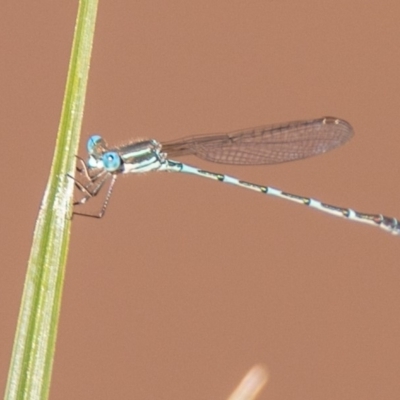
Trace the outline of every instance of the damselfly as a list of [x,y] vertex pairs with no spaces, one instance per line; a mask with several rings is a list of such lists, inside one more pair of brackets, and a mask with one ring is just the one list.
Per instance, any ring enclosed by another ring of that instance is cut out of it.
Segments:
[[120,147],[108,147],[102,136],[92,135],[87,142],[88,160],[79,159],[82,165],[76,169],[85,178],[85,182],[74,179],[77,188],[83,193],[83,197],[73,205],[82,205],[99,193],[108,180],[110,182],[101,210],[94,215],[75,211],[74,214],[99,218],[104,216],[117,177],[122,174],[141,173],[152,171],[164,171],[190,174],[230,184],[299,203],[333,215],[376,226],[395,234],[400,234],[400,224],[397,219],[378,214],[369,214],[327,204],[311,198],[285,192],[275,188],[247,182],[224,174],[206,171],[169,158],[191,155],[216,163],[242,165],[253,165],[272,164],[296,160],[309,157],[329,151],[347,142],[353,136],[353,130],[350,124],[343,120],[331,116],[318,119],[263,126],[227,133],[193,136],[169,142],[160,143],[155,140],[139,140]]

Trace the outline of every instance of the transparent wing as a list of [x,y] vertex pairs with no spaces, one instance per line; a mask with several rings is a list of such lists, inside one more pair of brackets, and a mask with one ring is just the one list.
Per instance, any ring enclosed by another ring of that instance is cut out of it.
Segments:
[[263,126],[222,134],[214,134],[193,136],[169,142],[162,143],[162,151],[172,158],[177,156],[194,155],[200,158],[217,163],[248,165],[275,164],[309,157],[329,151],[347,142],[353,136],[353,130],[350,124],[343,120],[331,116],[318,119],[292,122],[280,124]]

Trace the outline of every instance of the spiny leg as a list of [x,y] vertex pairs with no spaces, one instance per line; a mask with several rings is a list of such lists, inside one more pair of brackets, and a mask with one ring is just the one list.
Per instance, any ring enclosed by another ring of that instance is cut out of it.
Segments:
[[[101,209],[97,214],[89,213],[73,212],[73,215],[78,215],[88,217],[97,218],[99,219],[103,217],[107,208],[112,192],[117,176],[117,175],[113,174],[111,180],[107,193]],[[96,192],[91,196],[86,196],[80,200],[85,200],[80,202],[75,202],[74,205],[84,204],[88,199],[98,194],[98,193],[103,186],[108,176],[106,176],[106,178],[101,181],[99,185],[96,189]]]
[[[89,182],[86,184],[84,184],[74,177],[68,174],[68,177],[73,180],[78,190],[85,194],[82,198],[72,204],[76,206],[84,204],[90,199],[98,195],[110,175],[108,171],[104,170],[101,170],[93,176],[88,172],[88,169],[83,159],[78,156],[77,157],[81,162],[83,168],[77,168],[78,172],[85,176]],[[97,218],[101,218],[104,214],[111,195],[112,188],[115,182],[116,177],[117,176],[113,175],[106,197],[100,212],[96,214],[79,212],[74,211],[72,215],[79,215]]]
[[[84,185],[78,180],[74,177],[68,174],[66,175],[74,181],[75,185],[80,192],[86,193],[84,197],[78,201],[74,202],[74,205],[84,204],[89,199],[96,196],[100,191],[109,176],[108,172],[103,170],[91,181],[90,180],[88,184]],[[95,182],[98,181],[100,182]]]
[[88,169],[85,162],[83,158],[77,155],[75,155],[75,158],[80,161],[81,167],[77,166],[76,165],[76,170],[81,174],[85,173],[84,174],[85,176],[89,181],[91,177],[89,173],[88,174]]
[[106,172],[102,169],[96,169],[98,172],[91,175],[87,166],[84,159],[77,155],[74,156],[80,161],[81,167],[77,166],[76,169],[79,173],[85,177],[89,182],[95,182],[102,174]]

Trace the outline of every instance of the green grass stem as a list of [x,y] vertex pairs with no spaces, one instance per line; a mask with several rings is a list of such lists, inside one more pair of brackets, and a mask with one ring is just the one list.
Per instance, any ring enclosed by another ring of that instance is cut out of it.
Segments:
[[83,114],[97,10],[97,0],[80,0],[61,116],[54,155],[49,178],[36,223],[20,309],[5,395],[5,400],[36,399],[48,399],[62,294],[71,223],[71,201],[74,183],[65,175],[74,173],[75,157],[78,147]]

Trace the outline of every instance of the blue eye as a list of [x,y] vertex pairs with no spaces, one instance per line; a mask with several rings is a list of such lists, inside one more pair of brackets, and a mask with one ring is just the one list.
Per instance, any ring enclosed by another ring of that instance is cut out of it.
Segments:
[[119,169],[121,165],[121,160],[119,156],[116,152],[107,152],[103,154],[102,159],[104,167],[107,171],[112,172],[113,172]]
[[96,146],[97,146],[102,143],[103,143],[103,140],[101,136],[97,135],[94,135],[90,137],[87,142],[87,150],[89,154],[93,154]]

